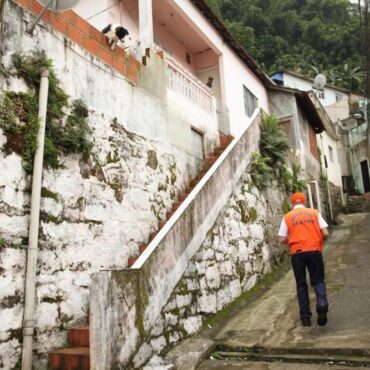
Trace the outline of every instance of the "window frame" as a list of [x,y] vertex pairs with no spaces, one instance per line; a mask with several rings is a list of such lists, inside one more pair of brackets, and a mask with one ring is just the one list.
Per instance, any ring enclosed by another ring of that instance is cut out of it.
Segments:
[[258,99],[243,83],[243,89],[244,105],[244,109],[245,113],[249,118],[252,117],[252,116],[254,112],[258,107]]

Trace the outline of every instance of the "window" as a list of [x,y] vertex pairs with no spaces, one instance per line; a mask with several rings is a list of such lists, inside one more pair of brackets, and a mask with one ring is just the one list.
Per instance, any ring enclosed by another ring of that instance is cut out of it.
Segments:
[[336,102],[339,102],[343,100],[343,95],[338,93],[335,94],[336,100]]
[[195,156],[201,159],[204,159],[204,145],[203,134],[197,130],[193,128],[191,129],[192,141],[193,152]]
[[251,117],[253,113],[258,106],[258,99],[253,95],[249,89],[244,86],[243,85],[244,94],[244,98],[245,112],[248,117]]
[[333,149],[329,144],[329,155],[330,161],[334,163],[334,154]]
[[320,90],[314,90],[314,91],[316,95],[319,99],[325,99],[325,95],[324,91]]

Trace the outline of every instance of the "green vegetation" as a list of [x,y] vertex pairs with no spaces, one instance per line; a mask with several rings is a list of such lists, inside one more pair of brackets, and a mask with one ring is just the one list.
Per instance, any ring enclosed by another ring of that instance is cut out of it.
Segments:
[[292,158],[292,169],[288,169],[286,165],[286,160],[289,155],[290,144],[288,138],[279,125],[279,121],[275,117],[270,115],[263,118],[261,125],[260,147],[258,152],[252,153],[251,169],[250,171],[253,183],[261,190],[265,190],[276,178],[287,193],[291,193],[305,190],[306,182],[300,178],[301,172],[301,168],[294,158]]
[[253,152],[252,155],[252,159],[250,172],[253,183],[257,188],[261,190],[265,190],[271,183],[274,178],[275,178],[273,169],[270,165],[271,161],[270,158],[262,156],[261,152]]
[[[90,131],[87,124],[88,110],[85,104],[80,100],[76,100],[69,106],[67,94],[62,89],[53,69],[51,60],[47,58],[44,51],[35,50],[27,54],[22,55],[15,53],[12,57],[13,64],[16,71],[16,75],[24,80],[30,89],[27,93],[5,92],[0,101],[0,125],[8,139],[3,149],[7,153],[15,152],[22,156],[24,162],[24,166],[27,171],[32,172],[33,160],[37,145],[36,140],[39,127],[38,116],[38,96],[40,85],[40,69],[44,67],[48,68],[50,73],[46,131],[44,151],[44,166],[55,168],[60,167],[59,154],[80,153],[89,153],[92,147],[88,137]],[[66,117],[68,109],[71,113]]]
[[292,70],[313,76],[319,72],[325,74],[330,82],[349,89],[358,90],[362,88],[362,78],[361,67],[362,63],[359,12],[357,4],[353,4],[348,0],[212,0],[208,0],[208,5],[224,20],[225,24],[251,56],[258,61],[268,74],[285,69]]

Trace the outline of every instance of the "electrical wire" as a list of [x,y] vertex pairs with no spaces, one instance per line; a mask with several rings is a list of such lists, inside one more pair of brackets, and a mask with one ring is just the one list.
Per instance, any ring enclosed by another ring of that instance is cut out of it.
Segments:
[[114,7],[119,6],[120,6],[120,1],[118,4],[114,4],[104,9],[93,15],[88,17],[85,19],[86,21],[91,19],[105,12]]

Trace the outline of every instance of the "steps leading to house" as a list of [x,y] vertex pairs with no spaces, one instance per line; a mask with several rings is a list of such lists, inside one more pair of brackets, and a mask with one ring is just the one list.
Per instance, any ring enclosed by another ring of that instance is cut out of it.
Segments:
[[357,213],[370,212],[370,193],[366,193],[362,195],[350,196],[348,197],[347,206],[346,206],[344,211],[348,214]]
[[208,155],[205,159],[205,166],[203,170],[199,172],[197,176],[191,180],[189,186],[185,190],[178,198],[177,202],[174,203],[171,210],[167,212],[166,216],[166,220],[161,220],[158,225],[158,228],[155,232],[151,233],[147,244],[142,244],[139,248],[139,255],[133,256],[128,260],[128,268],[132,267],[135,262],[154,238],[159,231],[172,216],[175,212],[185,200],[194,188],[207,172],[213,165],[228,146],[231,142],[233,140],[233,136],[220,133],[220,146],[214,149],[214,151]]
[[89,336],[89,326],[82,326],[80,327],[72,328],[68,330],[68,342],[70,347],[64,348],[50,352],[49,355],[49,370],[86,370],[90,369],[90,359]]
[[[71,328],[68,331],[68,347],[53,351],[49,353],[49,370],[86,370],[90,369],[89,327],[88,325],[79,327]],[[144,251],[160,230],[172,216],[174,213],[191,192],[198,183],[212,166],[218,158],[232,141],[233,137],[220,134],[220,146],[207,156],[205,160],[205,166],[203,170],[199,172],[197,176],[191,180],[189,185],[174,204],[172,208],[167,214],[167,220],[163,220],[159,221],[157,231],[150,234],[148,243],[141,244],[139,247],[139,254],[143,253]],[[140,255],[129,257],[128,266],[130,267],[135,263],[139,256]]]

